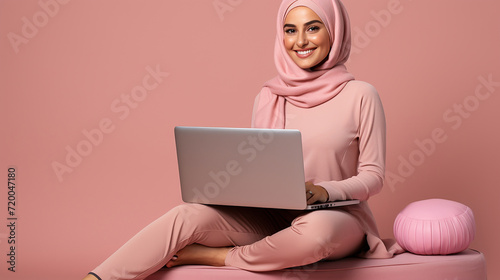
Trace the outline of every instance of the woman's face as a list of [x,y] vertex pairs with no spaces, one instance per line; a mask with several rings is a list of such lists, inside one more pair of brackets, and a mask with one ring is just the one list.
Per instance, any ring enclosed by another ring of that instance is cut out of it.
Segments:
[[283,28],[284,36],[284,44],[285,48],[292,59],[301,69],[309,69],[319,64],[328,56],[331,46],[330,38],[327,30],[320,18],[314,11],[306,7],[299,6],[291,10],[286,17]]

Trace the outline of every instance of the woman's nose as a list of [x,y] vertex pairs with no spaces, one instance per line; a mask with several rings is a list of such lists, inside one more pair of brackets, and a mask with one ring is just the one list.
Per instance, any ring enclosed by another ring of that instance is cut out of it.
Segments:
[[298,35],[297,42],[297,46],[301,48],[307,45],[308,43],[307,35],[303,33],[299,33]]

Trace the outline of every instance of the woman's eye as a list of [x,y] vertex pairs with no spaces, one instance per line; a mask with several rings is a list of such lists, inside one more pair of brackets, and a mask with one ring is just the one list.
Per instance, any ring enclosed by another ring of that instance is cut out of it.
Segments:
[[317,31],[320,29],[318,26],[312,26],[307,29],[312,32]]
[[295,33],[295,29],[285,29],[284,33],[285,31],[285,34],[291,34]]

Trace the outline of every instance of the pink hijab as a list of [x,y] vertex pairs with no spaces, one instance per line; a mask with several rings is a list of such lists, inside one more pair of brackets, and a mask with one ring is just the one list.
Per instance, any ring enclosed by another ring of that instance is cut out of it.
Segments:
[[[265,83],[260,93],[254,112],[252,126],[260,128],[285,128],[285,102],[289,102],[294,105],[303,108],[310,108],[321,104],[331,99],[341,92],[347,82],[354,79],[353,75],[349,73],[344,65],[350,54],[351,41],[350,22],[345,8],[339,0],[283,0],[278,12],[277,25],[277,32],[274,55],[275,63],[279,75]],[[283,38],[283,31],[284,21],[289,11],[298,6],[305,6],[314,11],[321,19],[328,30],[332,44],[331,49],[326,61],[317,67],[306,70],[300,68],[290,57],[284,47]]]

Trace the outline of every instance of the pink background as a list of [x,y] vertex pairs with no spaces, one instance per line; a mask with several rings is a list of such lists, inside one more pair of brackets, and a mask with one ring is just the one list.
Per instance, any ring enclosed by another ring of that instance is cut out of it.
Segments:
[[[17,166],[16,205],[16,273],[8,272],[7,188],[0,189],[0,279],[11,279],[79,279],[148,223],[181,202],[172,127],[180,125],[223,126],[249,126],[253,99],[264,82],[275,75],[272,53],[275,33],[275,15],[280,1],[258,0],[136,1],[0,0],[0,101],[2,134],[0,166],[7,182],[7,167]],[[385,106],[388,128],[388,180],[382,193],[370,200],[383,237],[392,237],[392,224],[399,211],[410,202],[430,198],[444,198],[458,201],[472,208],[476,216],[477,236],[471,247],[483,252],[487,257],[489,279],[500,279],[498,231],[499,198],[498,183],[500,82],[500,33],[499,2],[490,0],[444,1],[419,0],[345,0],[353,25],[353,53],[348,66],[358,79],[371,83],[378,89]],[[79,158],[69,152],[77,150],[84,155]],[[490,80],[490,86],[484,86],[481,80]],[[60,167],[59,179],[53,165]]]

